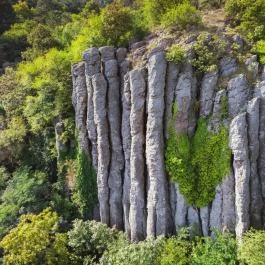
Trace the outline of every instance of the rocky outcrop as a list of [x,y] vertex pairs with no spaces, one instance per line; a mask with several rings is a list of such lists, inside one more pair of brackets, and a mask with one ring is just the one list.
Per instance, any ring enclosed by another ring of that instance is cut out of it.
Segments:
[[108,137],[109,131],[106,108],[107,104],[107,83],[102,73],[94,74],[92,78],[93,91],[94,89],[93,97],[94,109],[95,117],[94,117],[97,130],[97,150],[98,156],[97,177],[98,193],[98,197],[100,205],[100,217],[102,222],[108,224],[110,223],[110,217],[109,194],[109,188],[108,184],[109,172],[110,156],[109,135]]
[[145,133],[145,108],[146,86],[145,75],[143,70],[134,70],[129,74],[130,79],[131,95],[131,105],[132,105],[130,117],[131,135],[132,138],[131,143],[130,172],[131,187],[130,188],[130,216],[131,236],[131,240],[136,241],[143,240],[146,236],[146,193],[145,186],[146,182],[145,175],[144,151]]
[[[115,49],[111,47],[93,48],[86,50],[83,56],[83,62],[73,65],[72,69],[73,85],[73,103],[76,113],[76,124],[81,148],[90,156],[97,172],[98,194],[101,221],[111,226],[125,230],[131,241],[138,241],[150,237],[170,234],[186,226],[192,226],[192,234],[212,235],[216,229],[235,233],[239,238],[251,226],[258,228],[264,227],[265,201],[265,89],[264,70],[260,69],[256,56],[250,57],[245,64],[245,70],[241,71],[234,58],[226,57],[221,60],[217,70],[200,76],[196,72],[188,61],[180,65],[166,62],[162,45],[148,53],[145,41],[132,46],[133,52],[132,56],[127,56],[127,50],[123,48]],[[177,134],[183,134],[191,138],[196,131],[198,118],[207,119],[209,132],[216,133],[224,126],[229,132],[230,146],[232,155],[230,171],[224,173],[223,179],[216,188],[214,198],[211,203],[202,208],[198,208],[194,205],[188,205],[179,185],[169,180],[166,170],[164,158],[169,126],[173,124]],[[131,69],[131,63],[128,58],[138,59],[144,57],[142,64]],[[176,116],[172,117],[174,107],[177,111]],[[257,80],[255,88],[252,88],[253,80]]]
[[248,148],[247,122],[246,117],[246,113],[242,113],[233,119],[231,123],[230,130],[230,143],[234,158],[233,164],[233,168],[235,177],[235,200],[236,218],[236,222],[235,231],[237,236],[241,236],[247,230],[249,226],[249,216],[250,194],[249,184],[250,176],[250,168]]

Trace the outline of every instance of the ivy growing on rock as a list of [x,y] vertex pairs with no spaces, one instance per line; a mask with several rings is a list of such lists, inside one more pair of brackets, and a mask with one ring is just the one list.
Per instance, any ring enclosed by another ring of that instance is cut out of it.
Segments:
[[180,186],[180,190],[189,204],[198,207],[203,207],[212,201],[215,195],[216,186],[220,183],[223,177],[229,172],[231,155],[228,143],[228,131],[224,126],[220,126],[218,133],[212,133],[207,128],[208,123],[206,119],[198,119],[197,129],[193,137],[189,138],[186,134],[179,134],[175,131],[174,122],[177,114],[175,110],[169,129],[169,138],[167,142],[166,152],[165,156],[166,160],[166,167],[169,175],[172,181],[177,182]]
[[75,192],[73,196],[74,201],[78,206],[80,213],[83,218],[87,219],[91,218],[93,211],[94,206],[97,199],[97,189],[96,174],[95,170],[92,165],[91,159],[87,153],[79,148],[77,158],[77,174],[75,186]]

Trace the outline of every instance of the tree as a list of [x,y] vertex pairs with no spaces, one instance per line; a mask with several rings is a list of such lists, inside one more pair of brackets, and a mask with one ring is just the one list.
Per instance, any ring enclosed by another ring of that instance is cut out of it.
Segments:
[[265,231],[249,230],[251,231],[246,232],[244,236],[243,237],[242,242],[240,242],[239,253],[239,259],[249,265],[258,265],[265,264],[265,251],[264,253],[265,245]]
[[67,234],[58,233],[58,224],[59,218],[57,213],[50,211],[52,210],[48,208],[38,215],[29,214],[21,216],[20,221],[16,227],[10,231],[10,233],[4,237],[0,243],[0,247],[4,248],[4,256],[3,260],[5,265],[49,265],[56,264],[61,265],[70,264],[70,256],[67,247]]

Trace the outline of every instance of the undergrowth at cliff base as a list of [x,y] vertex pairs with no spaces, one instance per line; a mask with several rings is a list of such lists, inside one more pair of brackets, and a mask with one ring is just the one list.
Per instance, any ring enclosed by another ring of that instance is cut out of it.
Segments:
[[246,233],[243,237],[239,245],[233,235],[216,231],[214,237],[196,237],[190,240],[190,229],[184,228],[176,235],[169,238],[162,237],[146,240],[139,243],[132,243],[127,240],[125,234],[98,222],[92,221],[75,220],[67,231],[65,230],[64,223],[59,217],[57,213],[48,208],[37,215],[32,214],[22,215],[17,225],[1,241],[0,246],[3,250],[3,262],[7,265],[35,265],[37,264],[46,265],[133,265],[137,264],[144,265],[228,265],[245,264],[250,265],[263,264],[264,258],[264,250],[265,244],[263,231],[252,230]]
[[181,193],[183,194],[190,205],[201,208],[208,205],[214,198],[216,188],[223,178],[229,173],[231,157],[231,150],[229,149],[228,136],[228,132],[226,128],[220,125],[219,131],[215,133],[210,132],[207,127],[207,120],[201,118],[198,120],[196,132],[191,139],[186,135],[177,133],[174,126],[174,122],[176,118],[177,112],[175,108],[172,120],[171,120],[169,128],[169,137],[166,146],[165,159],[167,171],[172,181],[179,184]]

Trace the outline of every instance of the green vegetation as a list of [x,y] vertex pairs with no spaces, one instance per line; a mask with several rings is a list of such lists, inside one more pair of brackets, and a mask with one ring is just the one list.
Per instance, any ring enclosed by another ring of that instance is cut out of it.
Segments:
[[0,246],[5,250],[4,259],[3,258],[4,264],[11,265],[18,264],[16,265],[33,264],[56,264],[61,265],[66,264],[70,261],[68,251],[66,246],[67,238],[65,234],[58,233],[58,223],[59,217],[55,212],[51,212],[50,209],[47,209],[38,215],[34,215],[30,214],[21,216],[20,221],[17,227],[11,230],[9,234],[0,242]]
[[103,265],[132,265],[136,264],[145,265],[213,265],[217,264],[226,265],[236,265],[241,261],[248,265],[263,264],[258,262],[264,261],[263,249],[264,245],[264,232],[256,231],[252,231],[246,234],[240,245],[239,258],[237,256],[237,243],[234,237],[230,234],[215,232],[215,237],[209,238],[203,238],[197,237],[192,240],[189,237],[189,230],[187,229],[180,231],[179,235],[169,238],[150,239],[139,243],[131,243],[126,239],[125,234],[114,229],[110,229],[106,225],[92,221],[75,220],[71,229],[66,233],[57,213],[48,208],[37,215],[30,214],[21,216],[18,224],[1,240],[0,245],[4,251],[3,264],[12,265],[37,264],[48,265],[52,265],[56,264],[61,265],[69,264],[78,265],[94,265],[98,264]]
[[216,35],[211,35],[205,32],[202,32],[198,37],[196,42],[193,46],[194,54],[195,52],[195,57],[192,61],[193,66],[199,71],[202,72],[208,72],[215,71],[217,67],[218,60],[224,55],[226,46],[226,42],[222,40]]
[[265,255],[264,251],[265,243],[265,232],[263,231],[259,231],[251,230],[247,232],[246,233],[243,238],[239,248],[239,254],[240,260],[241,260],[245,263],[243,264],[254,265],[263,264],[265,260]]
[[[237,264],[242,263],[252,265],[264,263],[264,231],[249,231],[243,238],[239,247],[238,258],[236,240],[230,235],[217,233],[214,238],[196,238],[191,240],[187,230],[173,237],[145,241],[138,244],[130,243],[124,234],[99,223],[89,221],[97,199],[96,188],[96,175],[89,156],[77,147],[74,116],[71,100],[72,86],[70,73],[71,63],[81,60],[82,52],[89,47],[111,45],[128,47],[130,43],[142,39],[143,35],[155,29],[185,36],[192,31],[196,33],[201,23],[201,14],[204,8],[223,6],[222,0],[138,0],[131,6],[126,6],[122,0],[111,1],[99,1],[41,0],[0,0],[0,67],[5,66],[4,74],[0,73],[0,150],[4,157],[0,170],[0,263],[14,265],[54,265],[58,264],[89,265],[128,265],[132,264],[149,265],[192,265]],[[213,198],[215,189],[229,169],[230,157],[227,128],[221,126],[216,134],[207,131],[207,120],[199,119],[194,137],[190,138],[186,135],[177,135],[173,127],[170,127],[166,153],[166,166],[172,180],[179,182],[181,191],[190,204],[199,207],[207,205]],[[261,63],[265,64],[265,46],[264,41],[265,29],[264,0],[226,0],[225,7],[227,17],[235,31],[247,37],[254,52],[259,54]],[[227,43],[216,35],[201,33],[193,47],[195,56],[192,64],[200,73],[214,71],[220,58],[225,54]],[[167,61],[180,64],[185,58],[185,51],[176,43],[167,49]],[[60,136],[65,148],[59,155],[56,147],[55,124],[62,122],[64,130]],[[223,97],[221,104],[221,119],[226,119],[228,115],[227,97]],[[234,56],[238,56],[239,48],[235,43],[232,48]]]
[[185,56],[185,52],[182,47],[176,44],[171,46],[170,46],[167,51],[166,56],[167,61],[172,62],[176,64],[180,64],[183,60]]
[[237,257],[237,243],[233,236],[229,234],[222,234],[218,231],[213,238],[201,238],[197,239],[193,246],[193,250],[191,260],[191,265],[211,265],[215,264],[226,265],[234,265],[238,264]]
[[94,206],[97,200],[97,188],[96,173],[88,156],[90,156],[80,149],[77,158],[77,171],[75,192],[73,198],[74,201],[77,205],[82,217],[86,218],[91,218],[93,211]]
[[260,58],[260,62],[264,65],[265,65],[265,40],[261,40],[259,41],[258,41],[254,47],[253,51],[257,53],[258,54]]
[[198,207],[204,207],[213,200],[215,193],[215,188],[221,181],[229,171],[230,165],[231,153],[228,142],[228,132],[226,128],[222,127],[220,128],[218,133],[209,132],[207,128],[207,120],[203,119],[199,119],[195,134],[191,139],[186,135],[180,135],[176,133],[174,126],[174,121],[178,112],[175,109],[169,130],[169,137],[167,144],[165,157],[167,170],[171,179],[180,185],[180,189],[189,204]]
[[231,21],[236,28],[251,40],[255,41],[264,38],[265,30],[265,16],[264,12],[265,6],[265,2],[262,0],[258,0],[254,1],[250,0],[226,0],[225,4],[225,8],[227,16]]
[[185,2],[181,4],[171,8],[167,10],[165,14],[162,16],[161,21],[162,26],[166,28],[176,29],[178,30],[189,29],[190,27],[194,27],[200,24],[201,23],[201,19],[199,14],[196,8],[189,3]]

